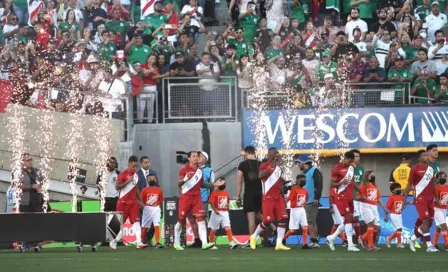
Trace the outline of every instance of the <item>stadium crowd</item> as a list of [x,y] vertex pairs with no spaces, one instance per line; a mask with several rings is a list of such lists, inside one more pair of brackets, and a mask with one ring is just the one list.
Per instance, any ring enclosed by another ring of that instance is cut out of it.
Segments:
[[[0,64],[3,96],[10,90],[11,102],[38,107],[49,107],[42,102],[46,98],[51,98],[51,106],[60,111],[79,111],[87,113],[108,112],[118,117],[123,110],[122,98],[135,97],[139,121],[143,121],[145,108],[149,117],[154,114],[155,94],[163,91],[161,80],[168,77],[200,77],[199,83],[216,83],[221,76],[236,76],[239,91],[256,92],[271,92],[286,93],[294,96],[295,106],[339,106],[351,98],[350,103],[357,106],[411,103],[443,103],[448,100],[447,79],[448,56],[446,3],[427,0],[386,1],[356,0],[309,1],[305,0],[229,1],[229,22],[224,32],[208,31],[204,24],[216,24],[213,1],[189,1],[146,1],[58,0],[46,1],[0,0],[2,25]],[[364,85],[345,87],[347,83],[376,83],[374,89],[405,88],[405,92],[363,92],[358,89],[373,89]],[[203,48],[198,45],[205,35],[207,40]],[[408,95],[417,97],[408,101]],[[204,85],[202,89],[214,91]]]

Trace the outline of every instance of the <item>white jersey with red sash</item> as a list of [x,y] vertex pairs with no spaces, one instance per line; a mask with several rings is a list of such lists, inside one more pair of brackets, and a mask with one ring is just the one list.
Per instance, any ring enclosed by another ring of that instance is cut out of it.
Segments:
[[181,186],[181,193],[184,195],[200,195],[200,189],[202,185],[203,181],[203,175],[202,170],[198,168],[194,168],[189,165],[187,165],[181,169],[179,173],[179,179],[181,179],[186,182]]
[[281,176],[282,172],[280,167],[278,165],[274,165],[272,164],[268,161],[260,165],[260,172],[262,171],[269,170],[269,174],[267,178],[262,179],[262,185],[263,199],[271,198],[274,199],[283,198],[282,186],[281,181]]

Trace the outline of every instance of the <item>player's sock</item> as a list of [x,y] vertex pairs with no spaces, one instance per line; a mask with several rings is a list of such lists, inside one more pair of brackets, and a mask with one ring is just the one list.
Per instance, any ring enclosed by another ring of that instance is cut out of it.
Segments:
[[207,243],[207,232],[206,225],[205,221],[201,221],[197,222],[198,226],[198,230],[200,239],[202,241],[202,245],[206,245]]
[[388,242],[389,241],[392,241],[395,237],[396,239],[397,232],[392,233],[389,237],[387,237]]
[[343,241],[347,240],[346,239],[346,235],[343,231],[339,236],[342,240]]
[[252,235],[254,238],[258,238],[259,236],[266,228],[263,224],[264,223],[260,223],[257,227],[255,231]]
[[349,247],[354,246],[353,241],[353,228],[352,223],[346,223],[345,226],[345,231],[347,238],[348,245]]
[[401,244],[402,240],[402,235],[401,231],[396,231],[395,234],[397,236],[395,236],[397,239],[397,243],[400,244]]
[[230,227],[226,227],[225,229],[227,236],[227,237],[230,243],[231,242],[233,241],[233,235],[232,231]]
[[332,234],[337,230],[338,226],[334,225],[333,226],[331,230],[330,235]]
[[337,238],[335,237],[337,237],[342,233],[343,233],[345,229],[345,225],[344,224],[340,224],[334,233],[330,235],[333,240]]
[[134,222],[133,224],[133,228],[136,238],[137,243],[140,244],[141,244],[141,231],[140,222]]
[[361,234],[361,229],[359,219],[354,219],[353,224],[353,226],[356,237],[359,237],[362,233]]
[[367,240],[369,248],[372,248],[373,247],[374,233],[374,228],[373,226],[369,226],[367,229],[366,235],[365,233],[366,238],[363,237],[364,240]]
[[448,246],[448,232],[445,230],[441,232],[443,238],[446,246],[447,244]]
[[283,238],[283,240],[285,240],[291,235],[295,233],[295,230],[291,230],[291,229],[287,231]]
[[143,229],[142,227],[141,236],[141,241],[144,243],[146,243],[146,237],[148,229],[149,228],[144,227]]
[[307,245],[307,239],[308,231],[308,227],[302,227],[302,245]]
[[432,245],[430,238],[430,234],[429,232],[427,233],[423,233],[423,241],[426,243],[427,247],[431,247]]
[[176,244],[180,244],[180,237],[182,228],[182,224],[178,222],[177,222],[174,229],[174,243]]
[[209,238],[210,243],[214,243],[215,242],[215,238],[216,230],[211,229],[210,231]]
[[154,226],[154,234],[156,242],[156,244],[159,244],[160,242],[160,226]]
[[414,236],[415,234],[416,238],[419,238],[422,234],[422,232],[420,230],[420,226],[422,225],[422,221],[419,219],[417,219],[415,223],[414,230]]
[[277,228],[277,238],[276,245],[282,245],[282,241],[285,234],[286,230],[285,226],[280,226],[280,224]]
[[[436,230],[434,233],[433,242],[432,241],[433,246],[436,246],[438,243],[439,238],[440,234],[440,232]],[[442,234],[443,236],[443,231]]]

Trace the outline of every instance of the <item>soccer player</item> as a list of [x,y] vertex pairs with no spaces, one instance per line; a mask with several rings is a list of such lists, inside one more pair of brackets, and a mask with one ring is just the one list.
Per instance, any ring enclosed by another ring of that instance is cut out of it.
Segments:
[[[339,225],[343,223],[343,219],[337,208],[338,207],[334,204],[337,194],[337,188],[332,187],[330,188],[329,201],[329,205],[330,209],[329,210],[333,220],[333,226],[331,231],[331,235],[332,234],[336,231],[339,226]],[[341,232],[339,236],[343,242],[342,241],[342,246],[347,246],[347,242],[346,237],[344,232]]]
[[215,244],[207,242],[207,231],[205,221],[205,211],[202,204],[201,191],[200,192],[201,187],[210,188],[218,187],[224,184],[224,180],[217,181],[213,184],[207,184],[203,182],[203,172],[198,166],[198,151],[190,151],[188,154],[188,164],[181,168],[179,172],[179,178],[178,185],[181,191],[181,195],[179,201],[179,208],[178,221],[175,226],[175,234],[173,247],[177,250],[185,250],[180,244],[180,236],[183,225],[185,225],[187,217],[191,212],[197,221],[199,234],[202,244],[202,249],[211,249]]
[[155,248],[164,248],[160,243],[160,225],[161,213],[163,202],[163,193],[161,188],[157,186],[156,177],[155,173],[149,173],[146,178],[149,186],[144,188],[141,193],[141,200],[145,206],[142,213],[142,228],[141,239],[144,244],[140,247],[145,248],[147,243],[146,238],[148,230],[154,223],[154,231],[156,243]]
[[306,189],[304,188],[306,184],[306,176],[302,174],[298,174],[296,178],[296,186],[293,187],[289,194],[288,199],[290,202],[291,211],[290,213],[289,230],[283,238],[283,244],[285,244],[288,237],[298,231],[301,226],[302,228],[302,249],[313,249],[307,245],[308,223],[305,208],[307,202],[309,197]]
[[[357,192],[353,192],[354,198],[354,200],[353,227],[355,232],[356,237],[357,237],[359,242],[362,242],[361,235],[360,211],[360,202],[358,199],[358,194],[355,193]],[[361,184],[363,180],[364,174],[364,168],[360,165],[360,161],[361,155],[360,151],[356,149],[352,149],[351,152],[355,153],[354,166],[355,166],[354,171],[354,176],[355,184],[359,187]]]
[[256,242],[259,235],[265,230],[266,230],[273,221],[278,221],[276,247],[275,245],[275,250],[290,250],[290,248],[283,245],[282,242],[286,229],[286,221],[288,217],[285,206],[285,201],[282,189],[282,180],[281,176],[282,172],[280,167],[278,165],[279,152],[274,146],[268,150],[268,160],[261,165],[259,171],[259,177],[262,182],[262,191],[263,195],[262,202],[262,206],[263,222],[258,225],[255,231],[250,238],[250,246],[252,249],[256,249]]
[[448,186],[446,183],[447,176],[445,172],[440,172],[436,174],[436,181],[438,181],[438,185],[436,187],[436,195],[439,199],[439,203],[435,205],[434,212],[434,219],[436,224],[436,228],[434,234],[433,242],[433,246],[437,248],[437,245],[439,238],[441,232],[445,243],[445,249],[448,250],[448,237],[446,220],[446,216],[448,201]]
[[[231,228],[230,219],[228,210],[229,198],[230,200],[229,193],[225,190],[226,186],[225,184],[218,187],[218,190],[212,192],[210,197],[209,202],[213,211],[211,214],[208,227],[210,228],[210,235],[209,239],[210,243],[215,243],[215,239],[216,231],[221,227],[225,229],[229,242],[230,249],[234,249],[239,245],[233,241],[233,234]],[[225,181],[225,179],[221,177],[217,181]]]
[[331,250],[335,251],[334,241],[339,234],[345,231],[347,238],[348,245],[347,250],[355,252],[360,251],[353,243],[353,214],[354,210],[353,199],[353,188],[360,193],[360,200],[365,198],[364,194],[360,192],[359,188],[354,181],[354,171],[353,162],[355,158],[355,153],[349,151],[344,154],[343,161],[333,167],[331,177],[331,186],[337,188],[337,196],[335,200],[335,203],[339,211],[344,218],[343,224],[340,224],[337,230],[332,234],[327,237],[326,241]]
[[434,175],[436,175],[439,171],[440,173],[440,167],[441,169],[440,163],[437,162],[438,156],[438,146],[435,144],[431,144],[427,146],[426,151],[428,154],[429,160],[429,164],[434,170]]
[[[119,199],[117,203],[116,211],[123,212],[123,223],[128,219],[132,225],[136,237],[137,243],[137,247],[140,248],[145,246],[141,241],[141,231],[139,219],[139,206],[143,208],[144,206],[140,199],[137,186],[138,184],[138,175],[136,174],[138,163],[138,158],[135,156],[131,156],[128,161],[128,165],[127,169],[123,171],[118,175],[116,184],[116,188],[119,192]],[[117,240],[122,237],[118,237],[110,241],[110,247],[115,250],[117,245]]]
[[393,226],[395,230],[393,234],[386,239],[386,246],[390,248],[391,242],[395,237],[397,240],[397,248],[404,248],[404,245],[402,243],[402,231],[403,227],[402,216],[402,212],[405,202],[405,198],[404,198],[400,183],[395,182],[390,185],[390,190],[392,194],[390,196],[386,205],[390,215],[390,219]]
[[374,245],[374,233],[379,231],[380,224],[380,220],[378,210],[378,205],[384,210],[385,216],[384,220],[387,221],[388,212],[386,208],[382,202],[380,196],[380,192],[378,188],[375,183],[375,173],[372,171],[367,171],[360,187],[361,192],[367,197],[361,200],[360,206],[361,210],[360,211],[362,216],[364,220],[367,225],[367,232],[363,235],[361,244],[365,249],[365,240],[368,244],[367,251],[377,251],[381,249],[375,246]]
[[427,246],[427,252],[437,252],[438,250],[431,244],[429,229],[432,223],[432,219],[434,216],[434,204],[439,202],[438,197],[435,192],[436,190],[436,184],[433,182],[434,178],[434,169],[429,164],[429,158],[428,153],[424,150],[420,150],[417,152],[418,158],[418,162],[411,170],[409,181],[404,191],[404,195],[407,196],[412,186],[414,189],[414,203],[418,214],[418,218],[416,224],[417,228],[414,230],[414,234],[411,238],[410,249],[415,252],[415,242],[421,235]]

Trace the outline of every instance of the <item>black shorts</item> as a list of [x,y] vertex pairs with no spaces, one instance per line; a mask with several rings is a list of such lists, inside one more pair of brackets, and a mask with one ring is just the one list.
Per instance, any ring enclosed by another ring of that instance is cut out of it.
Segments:
[[243,199],[243,210],[245,213],[254,212],[261,212],[262,204],[262,195],[258,195],[244,194]]

